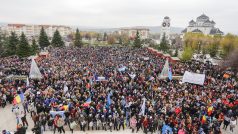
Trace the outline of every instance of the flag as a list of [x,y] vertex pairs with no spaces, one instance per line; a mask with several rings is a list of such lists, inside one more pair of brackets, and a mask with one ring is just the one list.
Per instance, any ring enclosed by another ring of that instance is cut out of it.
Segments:
[[107,100],[107,106],[110,106],[111,104],[111,98],[110,100],[111,93],[108,93]]
[[64,105],[59,109],[61,110],[68,111],[69,107],[69,105]]
[[29,77],[35,79],[41,79],[42,77],[42,75],[34,59],[32,59],[32,63],[31,64]]
[[65,93],[68,91],[68,87],[65,83],[64,85],[64,93]]
[[162,134],[172,134],[173,132],[171,127],[167,125],[164,124],[162,128]]
[[17,104],[21,103],[21,100],[19,95],[18,95],[14,98],[13,103],[13,104]]
[[168,59],[167,59],[161,73],[159,77],[161,78],[165,78],[168,77],[169,68],[169,64]]
[[172,73],[171,66],[168,71],[168,77],[171,82],[172,79]]
[[27,76],[26,85],[28,88],[30,84],[29,82],[29,78]]
[[22,103],[24,100],[24,93],[22,91],[19,96],[20,96],[20,99]]
[[89,97],[85,103],[84,102],[83,106],[88,107],[90,105],[91,101],[91,97]]
[[204,124],[206,121],[206,116],[204,114],[202,117],[201,123]]
[[50,115],[52,115],[53,119],[56,115],[60,115],[64,120],[65,116],[65,113],[64,115],[65,111],[50,111]]
[[18,104],[24,101],[24,95],[22,91],[21,94],[20,94],[16,96],[15,97],[13,101],[13,104]]
[[212,114],[213,108],[214,107],[210,106],[207,111],[209,116]]
[[124,72],[127,68],[126,66],[121,66],[123,67],[118,68],[119,73],[120,72]]
[[145,103],[146,99],[144,97],[143,102],[143,103],[141,107],[141,111],[140,111],[139,115],[143,115],[144,117],[145,111]]

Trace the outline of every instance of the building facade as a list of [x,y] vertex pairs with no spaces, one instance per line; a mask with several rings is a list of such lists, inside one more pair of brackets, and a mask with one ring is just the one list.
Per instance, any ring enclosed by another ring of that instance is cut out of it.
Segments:
[[142,39],[148,39],[149,37],[149,29],[145,28],[138,28],[134,27],[136,28],[121,28],[118,32],[119,35],[125,34],[130,38],[134,39],[136,36],[137,30],[139,32],[141,40]]
[[217,24],[212,20],[210,20],[210,18],[204,14],[200,15],[202,16],[197,17],[196,21],[192,20],[189,22],[189,26],[181,32],[184,33],[190,32],[195,33],[202,33],[206,35],[223,35],[223,33],[219,28],[215,28],[215,24]]
[[161,29],[160,42],[162,39],[164,35],[167,41],[171,40],[170,39],[170,28],[171,30],[170,25],[171,24],[170,21],[171,21],[169,17],[167,16],[165,17],[164,18],[162,24]]
[[16,34],[20,36],[22,32],[26,35],[26,37],[30,38],[31,37],[38,37],[40,34],[41,28],[43,27],[47,35],[51,38],[52,38],[55,31],[58,30],[63,38],[70,34],[72,30],[71,28],[66,26],[50,25],[34,25],[18,24],[9,24],[3,27],[2,28],[2,29],[5,33],[9,35],[11,32],[15,32]]

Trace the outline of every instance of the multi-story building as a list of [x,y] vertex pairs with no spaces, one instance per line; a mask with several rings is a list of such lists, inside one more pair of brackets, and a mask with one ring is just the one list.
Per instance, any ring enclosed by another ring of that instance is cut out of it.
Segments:
[[70,34],[72,30],[71,28],[67,26],[53,25],[34,25],[18,24],[9,24],[3,27],[2,26],[2,31],[3,30],[8,34],[12,33],[10,32],[15,32],[16,34],[20,36],[22,32],[26,35],[26,37],[30,38],[31,37],[38,37],[40,33],[42,27],[43,27],[47,35],[51,38],[52,38],[55,31],[58,30],[63,38]]
[[120,35],[125,34],[129,36],[129,38],[133,38],[132,39],[136,37],[137,30],[139,32],[141,40],[142,39],[147,39],[149,36],[149,29],[140,27],[135,27],[133,28],[121,28],[118,32]]
[[208,35],[223,35],[223,33],[219,28],[215,28],[215,24],[216,24],[214,21],[209,19],[209,17],[204,14],[200,15],[202,16],[197,17],[196,21],[192,20],[189,22],[189,26],[181,32],[184,33],[188,32],[197,33],[202,33]]

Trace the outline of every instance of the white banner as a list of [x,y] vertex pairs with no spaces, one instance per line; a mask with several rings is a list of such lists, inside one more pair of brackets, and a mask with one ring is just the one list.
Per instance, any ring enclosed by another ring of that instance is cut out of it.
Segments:
[[185,72],[183,76],[182,83],[188,82],[189,83],[201,85],[203,85],[205,80],[205,74],[201,74],[193,73],[186,71]]

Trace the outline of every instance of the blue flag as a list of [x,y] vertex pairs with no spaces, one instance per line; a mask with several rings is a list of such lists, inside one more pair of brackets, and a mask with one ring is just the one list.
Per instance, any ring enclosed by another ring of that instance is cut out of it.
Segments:
[[169,80],[172,80],[172,73],[171,66],[168,71],[168,76]]
[[22,91],[19,95],[21,100],[22,103],[24,100],[24,93]]
[[111,104],[111,98],[110,100],[111,93],[108,93],[107,100],[107,105],[110,106]]
[[162,130],[162,134],[172,134],[173,132],[172,133],[172,128],[171,127],[167,125],[163,125]]

